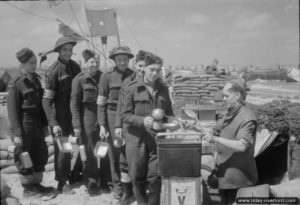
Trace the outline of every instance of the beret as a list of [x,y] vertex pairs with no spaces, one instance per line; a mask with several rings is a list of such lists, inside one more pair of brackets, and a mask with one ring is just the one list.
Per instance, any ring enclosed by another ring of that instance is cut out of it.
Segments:
[[147,66],[153,64],[158,64],[162,65],[163,63],[162,57],[161,59],[159,56],[158,56],[151,53],[148,53],[145,57],[145,65]]
[[27,48],[23,48],[19,50],[16,54],[16,56],[19,62],[21,63],[25,63],[31,58],[34,56],[34,52],[30,49],[26,47]]
[[145,57],[148,52],[147,52],[143,50],[139,50],[135,57],[135,62],[142,61],[146,60],[145,59]]
[[92,58],[96,55],[95,54],[92,50],[86,49],[82,52],[82,55],[86,63],[90,58]]

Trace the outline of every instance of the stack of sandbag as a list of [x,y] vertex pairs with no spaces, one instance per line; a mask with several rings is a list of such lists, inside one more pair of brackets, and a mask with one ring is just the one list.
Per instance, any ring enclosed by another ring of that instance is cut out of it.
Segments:
[[[17,168],[14,163],[14,161],[13,154],[8,152],[7,148],[8,148],[9,145],[13,145],[13,143],[9,138],[5,140],[1,140],[0,148],[1,158],[1,165],[0,169],[2,174],[7,174],[16,173],[18,172]],[[54,170],[54,146],[52,145],[48,145],[48,161],[46,166],[45,167],[46,171],[50,171]],[[7,157],[4,159],[5,155]]]
[[209,100],[213,100],[218,92],[223,89],[224,86],[226,81],[226,77],[221,75],[217,76],[213,74],[185,74],[187,75],[182,74],[174,77],[174,97],[176,101],[176,99],[185,98],[189,99],[192,98],[197,98],[200,100],[206,101]]
[[12,154],[8,152],[7,148],[11,145],[13,145],[13,143],[10,138],[5,138],[7,139],[0,139],[0,168],[1,170],[10,166],[14,166],[14,161],[13,156]]

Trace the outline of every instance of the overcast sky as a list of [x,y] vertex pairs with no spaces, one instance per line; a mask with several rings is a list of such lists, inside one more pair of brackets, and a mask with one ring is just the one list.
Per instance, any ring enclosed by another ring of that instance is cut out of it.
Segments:
[[[156,53],[164,59],[165,65],[192,66],[209,65],[215,57],[224,65],[244,65],[251,64],[265,66],[269,66],[277,64],[299,64],[299,6],[297,0],[174,0],[123,0],[95,1],[87,0],[86,4],[88,8],[98,9],[115,8],[117,12],[120,37],[123,44],[128,45],[135,54],[139,49],[149,50]],[[79,21],[87,33],[82,1],[65,1],[51,9],[46,1],[23,1],[19,2],[9,1],[14,5],[27,11],[51,19],[45,19],[30,15],[15,8],[2,1],[0,5],[0,67],[18,65],[15,55],[16,51],[23,47],[28,47],[37,52],[51,49],[60,35],[58,31],[58,23],[54,20],[57,18],[70,26],[80,34],[80,30],[70,8],[73,8]],[[77,60],[81,59],[81,51],[88,46],[83,42],[75,47],[73,59]],[[111,37],[108,43],[108,50],[117,44],[115,38]],[[52,54],[45,65],[52,63],[56,56]]]

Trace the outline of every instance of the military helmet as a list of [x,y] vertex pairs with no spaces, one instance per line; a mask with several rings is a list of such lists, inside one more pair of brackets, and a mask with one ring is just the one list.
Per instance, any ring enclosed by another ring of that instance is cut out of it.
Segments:
[[113,58],[117,55],[122,54],[128,55],[130,59],[134,57],[134,56],[131,52],[130,48],[126,46],[116,46],[118,47],[114,47],[109,53],[109,58],[113,60],[115,59]]
[[58,52],[61,46],[65,45],[66,44],[72,44],[74,46],[78,43],[74,40],[67,37],[62,37],[57,40],[53,51]]

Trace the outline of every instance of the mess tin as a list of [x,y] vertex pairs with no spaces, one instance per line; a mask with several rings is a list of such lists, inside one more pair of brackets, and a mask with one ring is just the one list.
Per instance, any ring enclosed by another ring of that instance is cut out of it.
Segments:
[[60,151],[64,153],[71,153],[73,149],[72,146],[72,145],[68,137],[58,137],[56,140]]
[[28,152],[22,152],[20,155],[20,159],[24,167],[24,168],[29,169],[27,168],[32,168],[33,166],[32,161],[30,157]]
[[108,143],[106,142],[98,141],[96,144],[94,151],[94,155],[97,157],[105,158],[104,157],[106,156],[108,148]]
[[80,145],[79,148],[79,153],[82,161],[86,161],[87,160],[87,156],[86,152],[85,145]]
[[175,122],[172,122],[168,123],[163,123],[162,125],[163,129],[169,130],[172,131],[179,129],[180,127],[179,123]]

